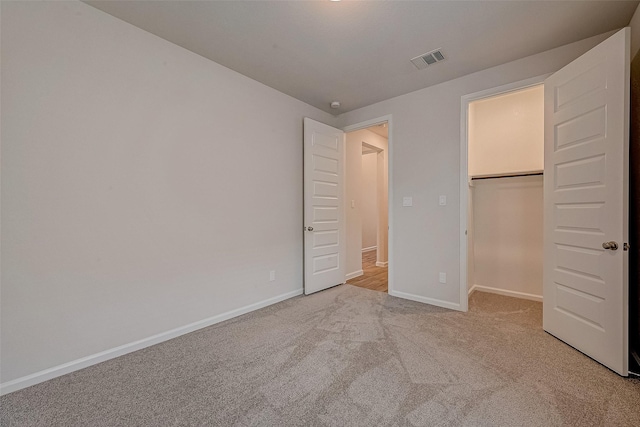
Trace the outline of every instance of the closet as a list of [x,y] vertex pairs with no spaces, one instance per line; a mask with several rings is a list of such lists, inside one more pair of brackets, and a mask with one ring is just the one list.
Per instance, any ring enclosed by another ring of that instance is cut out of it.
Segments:
[[468,243],[468,277],[469,293],[476,291],[491,292],[516,297],[542,301],[543,245],[543,180],[544,158],[544,92],[542,84],[470,102],[468,114],[468,172],[469,176]]

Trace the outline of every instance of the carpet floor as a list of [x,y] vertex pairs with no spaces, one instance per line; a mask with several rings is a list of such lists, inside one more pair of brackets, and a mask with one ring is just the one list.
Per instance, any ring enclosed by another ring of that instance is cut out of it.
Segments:
[[541,330],[541,303],[476,292],[471,296],[469,313],[461,313],[396,298],[380,292],[344,285],[308,297],[297,297],[269,307],[103,363],[0,397],[0,426],[446,426],[640,426],[640,381],[621,377]]

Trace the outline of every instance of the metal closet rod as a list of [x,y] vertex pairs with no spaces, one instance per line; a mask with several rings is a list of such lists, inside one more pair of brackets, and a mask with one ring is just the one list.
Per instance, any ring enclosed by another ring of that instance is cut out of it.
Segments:
[[530,173],[509,174],[499,175],[486,176],[478,177],[473,177],[470,179],[475,180],[489,179],[504,178],[518,177],[535,176],[542,176],[544,172],[534,172]]

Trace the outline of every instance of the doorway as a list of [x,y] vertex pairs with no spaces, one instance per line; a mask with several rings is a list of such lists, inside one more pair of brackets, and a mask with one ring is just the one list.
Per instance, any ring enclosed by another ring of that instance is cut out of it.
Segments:
[[461,150],[461,255],[461,302],[468,304],[468,279],[473,277],[473,270],[467,277],[469,245],[468,226],[473,202],[469,186],[469,152],[470,103],[487,96],[544,83],[544,165],[543,202],[544,208],[543,243],[543,330],[623,376],[628,376],[628,251],[629,95],[629,29],[626,27],[548,77],[462,97]]
[[346,192],[345,196],[347,237],[346,276],[348,284],[381,292],[388,292],[389,288],[388,266],[389,262],[388,237],[388,165],[389,143],[389,122],[385,121],[351,131],[346,133]]
[[544,86],[539,84],[471,101],[468,106],[468,223],[468,294],[479,291],[538,301],[542,301],[543,272],[543,188],[544,150]]
[[308,295],[344,283],[348,280],[365,275],[362,256],[362,219],[360,214],[363,150],[375,152],[377,227],[374,267],[384,269],[386,274],[378,274],[378,280],[386,279],[386,291],[393,296],[392,229],[389,225],[391,214],[389,207],[392,197],[390,172],[391,168],[392,150],[390,145],[392,133],[391,115],[348,126],[343,131],[309,118],[304,118],[303,136],[304,170],[303,213],[304,248],[303,252],[304,270],[304,294]]
[[[463,96],[461,100],[461,107],[460,194],[460,291],[460,311],[468,311],[468,296],[477,290],[497,293],[494,286],[484,285],[477,286],[475,280],[474,223],[472,186],[474,182],[473,177],[478,178],[475,182],[480,182],[482,178],[491,179],[493,174],[496,178],[501,175],[517,175],[518,167],[524,175],[541,172],[523,164],[508,167],[508,156],[501,155],[495,160],[502,160],[503,165],[496,165],[487,160],[485,167],[474,171],[469,171],[469,129],[470,105],[474,102],[489,99],[542,85],[549,74],[540,76]],[[492,173],[487,171],[503,169],[506,162],[507,168],[500,173]]]

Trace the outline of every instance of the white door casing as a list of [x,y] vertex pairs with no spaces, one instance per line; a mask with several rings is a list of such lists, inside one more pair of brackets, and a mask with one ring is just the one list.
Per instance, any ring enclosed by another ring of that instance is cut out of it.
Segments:
[[[545,80],[545,127],[543,327],[548,332],[623,376],[628,375],[628,285],[627,268],[628,254],[622,247],[628,240],[627,214],[628,210],[629,77],[629,42],[630,32],[626,27]],[[605,249],[602,243],[617,242],[617,250]]]
[[344,186],[345,133],[340,130],[304,117],[304,291],[307,295],[345,282],[345,249]]

